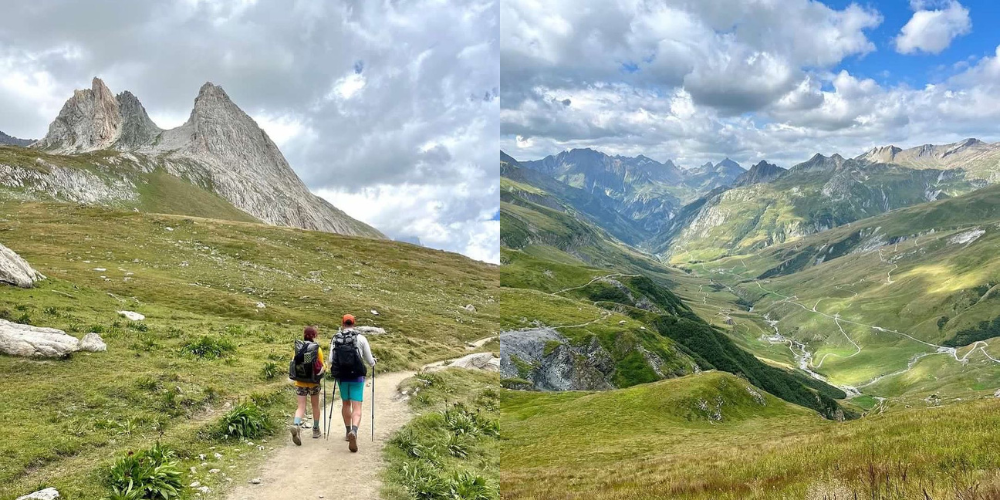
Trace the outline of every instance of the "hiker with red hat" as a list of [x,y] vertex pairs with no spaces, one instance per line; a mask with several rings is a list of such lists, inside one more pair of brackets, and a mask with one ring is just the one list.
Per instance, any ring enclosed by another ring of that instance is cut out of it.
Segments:
[[330,354],[330,377],[337,379],[342,401],[342,414],[345,426],[345,441],[349,442],[350,452],[357,452],[358,430],[362,417],[362,408],[365,379],[367,372],[366,364],[374,369],[376,361],[371,352],[369,343],[365,337],[355,331],[356,319],[348,313],[342,317],[342,327],[331,341]]

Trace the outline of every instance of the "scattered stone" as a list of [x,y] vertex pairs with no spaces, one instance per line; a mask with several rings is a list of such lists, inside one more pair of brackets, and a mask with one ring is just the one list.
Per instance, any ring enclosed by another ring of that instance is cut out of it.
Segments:
[[620,320],[618,324],[621,325],[625,325],[626,323],[626,321],[624,320]]
[[96,352],[107,352],[107,345],[100,336],[100,335],[94,332],[91,332],[86,334],[80,342],[79,349],[83,351]]
[[387,333],[383,328],[378,327],[366,326],[355,326],[355,331],[363,335],[379,335]]
[[216,474],[220,472],[220,469],[210,469],[208,472],[211,474]]
[[198,488],[198,491],[204,494],[206,494],[210,492],[210,489],[206,486],[200,486],[202,487]]
[[474,353],[454,360],[437,363],[428,366],[426,370],[430,372],[442,370],[446,368],[453,367],[474,370],[481,370],[491,372],[500,372],[501,368],[501,360],[492,353],[486,352],[484,353]]
[[24,496],[18,497],[17,500],[52,500],[60,497],[59,492],[54,488],[50,487]]
[[29,288],[33,287],[34,283],[46,278],[36,271],[23,259],[17,254],[8,248],[0,244],[0,282],[9,284],[24,288]]
[[141,321],[145,320],[145,316],[139,313],[130,311],[117,311],[118,314],[132,321]]
[[257,302],[256,304],[256,308],[258,309],[262,309],[266,308],[266,305],[262,302]]
[[94,268],[93,270],[96,272],[105,272],[108,270],[105,268]]
[[202,485],[201,484],[199,481],[194,481],[196,482],[192,482],[190,485],[191,488],[196,488]]
[[466,311],[474,313],[477,311],[475,307],[471,304],[469,304],[464,307],[464,308]]
[[373,310],[370,311],[372,315],[377,316],[379,315],[378,311],[373,309]]
[[175,230],[171,227],[165,227],[165,230],[169,232],[171,232]]
[[252,484],[261,484],[261,479],[259,478],[252,478],[254,479],[250,479],[249,483]]
[[10,355],[28,357],[64,357],[79,350],[80,341],[60,330],[13,323],[5,320],[0,320],[0,352]]

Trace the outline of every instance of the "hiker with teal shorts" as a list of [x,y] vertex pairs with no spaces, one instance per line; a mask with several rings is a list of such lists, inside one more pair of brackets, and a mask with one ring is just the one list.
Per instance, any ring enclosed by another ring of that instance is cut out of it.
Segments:
[[301,445],[300,432],[301,423],[306,411],[306,400],[310,397],[313,414],[313,438],[320,438],[322,434],[320,428],[320,399],[321,383],[325,372],[325,368],[322,351],[315,341],[318,334],[316,327],[310,326],[305,328],[302,340],[295,340],[295,354],[290,364],[289,373],[289,378],[294,381],[298,404],[293,423],[290,429],[292,440],[296,445]]
[[364,336],[355,332],[355,318],[349,314],[342,317],[342,328],[331,341],[330,354],[330,376],[337,379],[342,401],[342,414],[345,426],[345,441],[349,442],[350,452],[357,452],[358,428],[362,418],[362,410],[363,396],[367,371],[366,364],[374,369],[376,360],[372,355],[368,341]]

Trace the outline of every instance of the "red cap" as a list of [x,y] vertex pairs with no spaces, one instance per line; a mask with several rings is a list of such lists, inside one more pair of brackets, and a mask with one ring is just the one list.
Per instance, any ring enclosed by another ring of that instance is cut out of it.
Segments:
[[355,324],[355,318],[352,314],[347,314],[343,316],[342,321],[343,326],[354,326]]

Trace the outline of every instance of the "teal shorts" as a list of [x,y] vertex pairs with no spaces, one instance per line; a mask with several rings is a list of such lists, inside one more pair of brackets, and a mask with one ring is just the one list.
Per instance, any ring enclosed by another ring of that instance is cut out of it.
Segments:
[[338,381],[338,387],[341,393],[341,399],[345,401],[353,401],[362,402],[365,385],[364,381],[358,382],[350,382]]

